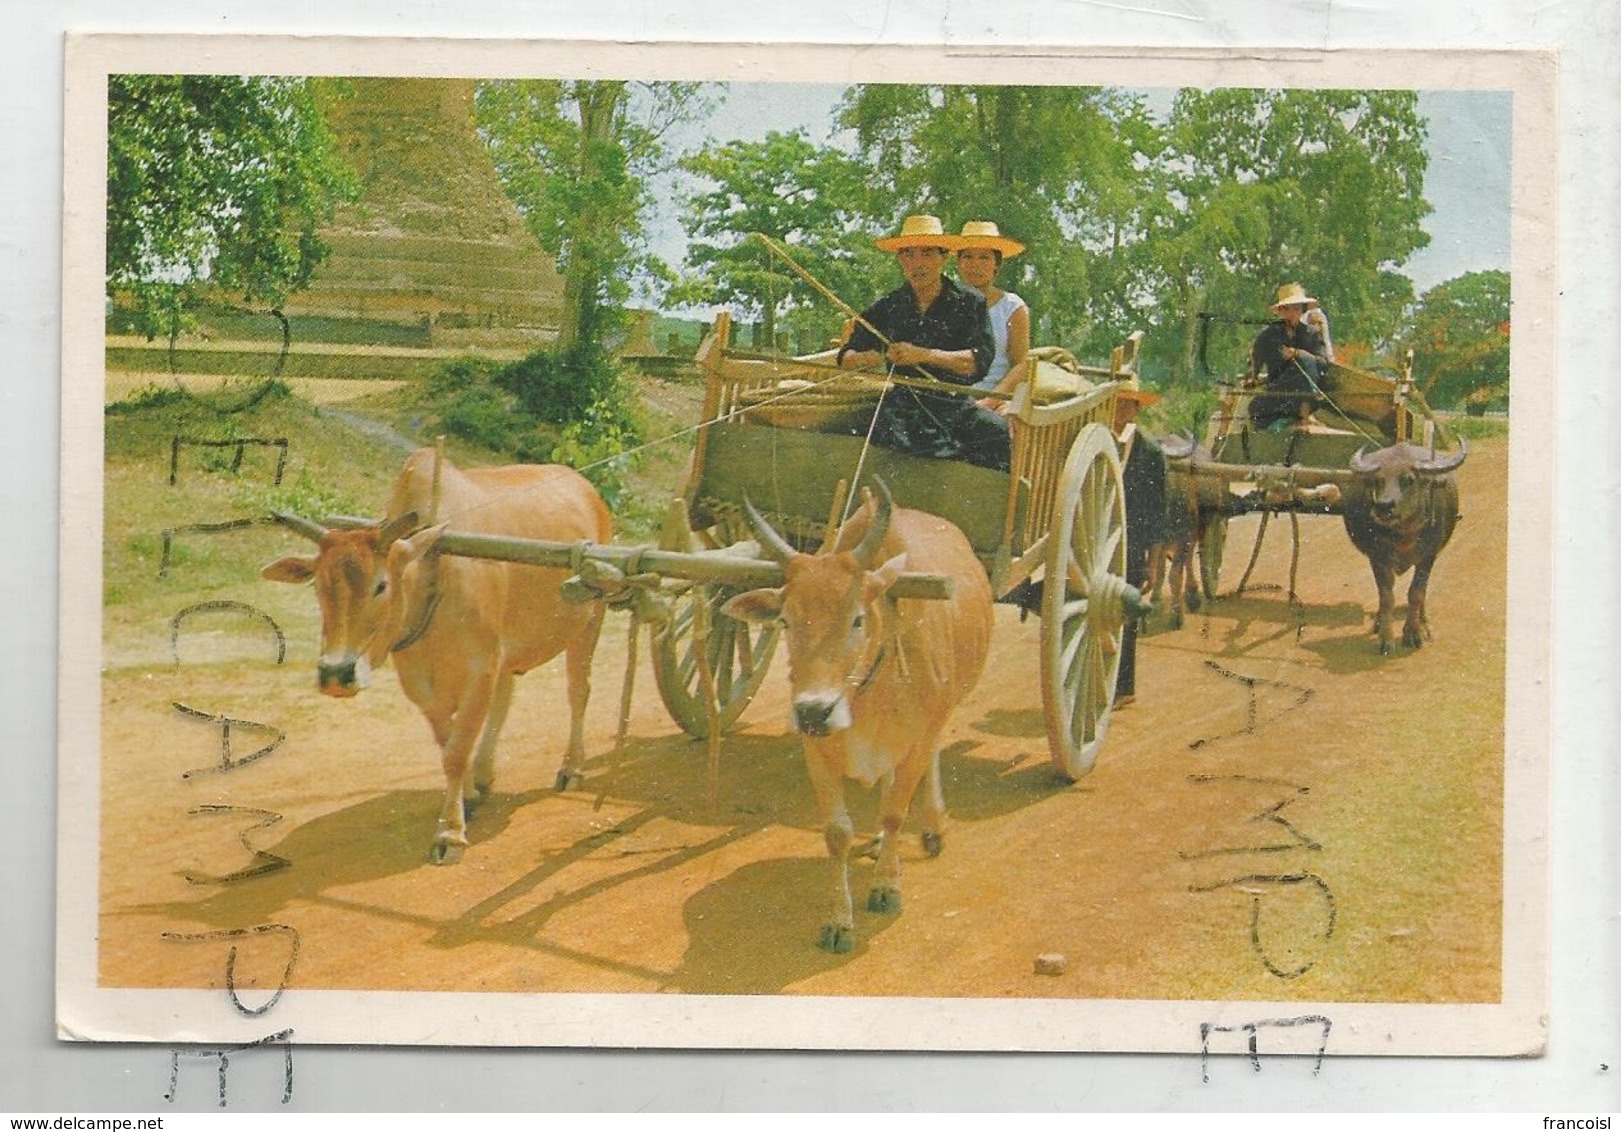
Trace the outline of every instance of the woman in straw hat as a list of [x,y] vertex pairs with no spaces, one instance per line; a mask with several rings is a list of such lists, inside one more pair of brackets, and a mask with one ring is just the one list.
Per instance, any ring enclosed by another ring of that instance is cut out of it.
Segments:
[[[895,253],[905,281],[864,311],[838,355],[838,364],[846,368],[889,368],[969,388],[984,375],[996,352],[983,298],[942,274],[958,239],[946,233],[938,217],[923,215],[907,216],[899,234],[875,240],[877,248]],[[1008,469],[1010,448],[1007,426],[1000,416],[977,406],[972,399],[896,385],[886,392],[871,434],[874,442],[919,455],[957,459],[1000,470]]]
[[1003,261],[1023,253],[1024,245],[1001,234],[996,222],[977,220],[965,223],[959,236],[956,259],[958,275],[964,284],[985,298],[996,347],[996,353],[986,374],[976,385],[980,389],[999,390],[1005,375],[1023,361],[1028,351],[1030,339],[1030,309],[1018,294],[996,287],[996,276]]
[[1267,393],[1256,397],[1251,404],[1251,419],[1257,427],[1278,427],[1290,423],[1308,423],[1311,419],[1320,368],[1331,359],[1321,334],[1303,318],[1308,311],[1318,307],[1318,301],[1308,296],[1300,283],[1288,283],[1279,289],[1276,302],[1268,308],[1277,319],[1262,330],[1252,345],[1250,371],[1252,378],[1264,375]]

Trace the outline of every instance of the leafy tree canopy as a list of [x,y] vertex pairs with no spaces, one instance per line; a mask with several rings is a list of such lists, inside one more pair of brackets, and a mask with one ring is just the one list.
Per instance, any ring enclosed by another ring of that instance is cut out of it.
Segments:
[[502,80],[479,85],[476,118],[505,187],[544,249],[553,255],[565,279],[564,307],[558,345],[563,352],[582,342],[598,349],[617,323],[634,270],[649,266],[645,246],[645,212],[649,203],[649,178],[669,161],[663,137],[670,126],[701,111],[705,104],[701,83],[632,84],[622,81]]
[[222,288],[250,304],[278,305],[288,294],[305,286],[327,250],[315,233],[337,202],[355,194],[354,179],[339,158],[305,79],[230,76],[113,75],[108,85],[108,185],[106,275],[108,290],[132,301],[135,325],[149,336],[177,332],[182,311],[204,285]]
[[776,344],[778,314],[787,314],[796,329],[794,350],[814,350],[839,326],[840,312],[750,233],[761,232],[786,246],[796,262],[835,294],[861,305],[888,257],[874,249],[863,223],[871,208],[867,165],[841,149],[816,147],[801,130],[788,133],[772,132],[759,142],[732,141],[687,157],[682,167],[701,178],[705,187],[688,197],[683,214],[690,241],[685,261],[690,275],[671,297],[695,304],[724,302],[761,321],[764,341]]
[[1403,344],[1414,351],[1414,378],[1432,404],[1445,407],[1479,399],[1492,399],[1505,393],[1509,372],[1510,328],[1510,279],[1504,271],[1470,272],[1437,285],[1423,295],[1412,314],[1411,329],[1403,335]]
[[[1424,127],[1414,91],[1239,90],[1179,91],[1165,127],[1166,147],[1143,190],[1153,205],[1147,226],[1144,289],[1162,305],[1160,325],[1171,332],[1150,336],[1155,348],[1177,341],[1179,354],[1170,360],[1174,374],[1193,372],[1194,321],[1200,310],[1261,318],[1278,285],[1300,280],[1331,314],[1336,341],[1378,342],[1389,338],[1412,295],[1411,283],[1395,269],[1429,240],[1420,223],[1430,210],[1422,194],[1427,162]],[[1241,357],[1254,330],[1229,325],[1213,357]]]

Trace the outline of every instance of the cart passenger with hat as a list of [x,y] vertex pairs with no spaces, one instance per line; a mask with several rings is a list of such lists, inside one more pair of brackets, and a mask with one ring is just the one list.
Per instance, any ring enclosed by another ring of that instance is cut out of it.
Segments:
[[[878,248],[895,253],[905,282],[864,310],[838,354],[838,365],[851,369],[882,368],[897,373],[970,388],[986,374],[996,351],[984,298],[943,275],[948,259],[958,246],[958,237],[947,234],[937,216],[907,216],[898,234],[874,241]],[[1010,444],[1006,421],[964,396],[897,384],[886,390],[871,432],[873,442],[917,455],[957,459],[1003,472],[1009,468]]]
[[[1028,353],[1031,334],[1031,313],[1027,303],[1017,294],[998,287],[996,279],[1003,262],[1025,251],[1023,244],[1000,233],[998,225],[994,221],[976,220],[964,224],[959,235],[956,257],[958,276],[966,286],[982,295],[986,302],[996,348],[989,370],[976,384],[979,389],[1009,393],[1015,378],[1006,376],[1018,367]],[[986,408],[993,408],[996,402],[982,402]]]
[[1306,318],[1309,311],[1317,310],[1320,304],[1298,283],[1288,283],[1279,289],[1276,302],[1268,308],[1275,317],[1259,334],[1252,345],[1250,371],[1252,379],[1264,376],[1266,392],[1254,398],[1250,411],[1251,420],[1258,429],[1311,423],[1322,367],[1332,360],[1322,332]]

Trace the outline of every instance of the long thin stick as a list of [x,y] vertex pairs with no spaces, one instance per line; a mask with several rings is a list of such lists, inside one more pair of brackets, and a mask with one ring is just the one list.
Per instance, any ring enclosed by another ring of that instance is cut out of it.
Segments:
[[862,316],[861,312],[845,301],[794,260],[783,246],[762,232],[752,232],[752,236],[764,244],[771,252],[777,256],[797,275],[845,313],[864,326],[879,339],[886,348],[894,343]]

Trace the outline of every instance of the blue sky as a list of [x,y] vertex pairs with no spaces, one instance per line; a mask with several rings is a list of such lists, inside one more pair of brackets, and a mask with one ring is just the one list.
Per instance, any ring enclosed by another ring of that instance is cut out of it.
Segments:
[[[1425,191],[1434,211],[1424,224],[1431,237],[1430,245],[1413,256],[1404,267],[1418,292],[1468,271],[1509,268],[1509,180],[1511,95],[1496,91],[1424,91],[1419,94],[1420,111],[1427,119],[1430,160]],[[725,96],[705,123],[690,128],[687,136],[670,139],[677,145],[696,144],[706,135],[717,140],[758,140],[770,132],[805,128],[813,142],[826,142],[833,136],[832,110],[846,88],[832,85],[740,83],[727,86]],[[678,264],[684,243],[675,206],[666,200],[654,224],[654,250]],[[1150,105],[1169,104],[1169,90],[1162,100],[1150,92]]]

